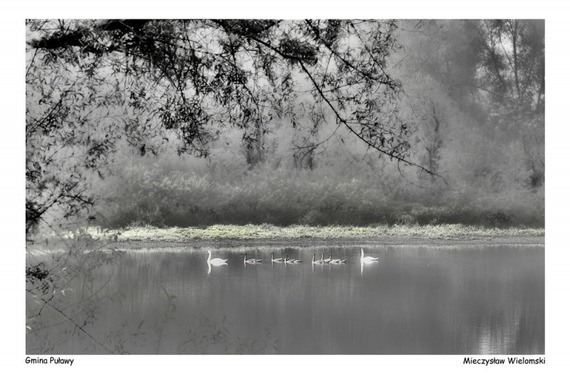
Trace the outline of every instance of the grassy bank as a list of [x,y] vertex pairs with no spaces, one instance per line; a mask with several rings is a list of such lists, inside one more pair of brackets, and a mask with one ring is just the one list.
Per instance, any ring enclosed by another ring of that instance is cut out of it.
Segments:
[[426,244],[437,245],[460,244],[544,244],[544,230],[533,228],[489,228],[468,226],[456,224],[450,225],[411,226],[403,225],[383,225],[363,227],[349,226],[325,226],[319,227],[300,225],[284,227],[264,224],[260,225],[215,225],[203,228],[189,227],[156,228],[151,226],[106,230],[98,228],[89,228],[83,233],[95,240],[108,241],[115,246],[126,248],[145,248],[159,247],[164,248],[177,246],[188,247],[254,246],[263,245],[293,245],[297,246],[322,245],[373,244]]
[[370,238],[385,236],[418,237],[439,239],[443,238],[515,236],[544,236],[544,230],[533,228],[510,228],[504,229],[467,226],[457,224],[451,225],[408,226],[404,225],[359,227],[351,226],[328,226],[320,227],[299,225],[284,227],[280,227],[267,224],[255,225],[215,225],[203,228],[192,227],[182,228],[177,227],[167,228],[158,228],[150,226],[142,227],[135,227],[117,230],[104,230],[90,229],[90,234],[104,236],[117,235],[118,240],[145,240],[182,241],[198,239],[241,239],[245,240],[268,239],[298,239],[307,238],[330,239],[347,239]]

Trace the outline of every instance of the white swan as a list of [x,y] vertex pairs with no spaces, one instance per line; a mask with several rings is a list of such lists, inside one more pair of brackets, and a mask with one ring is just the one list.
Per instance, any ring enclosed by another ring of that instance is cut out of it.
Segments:
[[249,264],[257,264],[261,262],[261,259],[254,259],[256,258],[251,259],[247,259],[247,253],[245,253],[244,258],[244,265]]
[[284,262],[287,264],[295,264],[300,263],[303,261],[299,259],[294,259],[286,258]]
[[328,259],[324,259],[324,255],[325,254],[321,253],[321,261],[324,263],[328,263],[326,264],[330,263],[330,262],[332,258],[332,252],[330,255]]
[[227,259],[214,258],[214,259],[211,258],[212,254],[210,250],[208,250],[208,257],[207,261],[208,265],[218,266],[223,265],[227,265]]
[[364,251],[362,247],[361,250],[361,262],[362,264],[366,264],[370,263],[377,262],[378,258],[379,257],[364,256]]
[[274,252],[271,252],[271,259],[272,263],[284,263],[285,261],[285,259],[283,257],[279,258],[274,258]]

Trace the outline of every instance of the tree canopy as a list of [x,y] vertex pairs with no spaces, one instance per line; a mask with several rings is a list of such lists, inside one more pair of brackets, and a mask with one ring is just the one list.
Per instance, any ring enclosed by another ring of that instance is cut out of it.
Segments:
[[[120,148],[129,145],[141,155],[158,154],[166,147],[176,146],[177,153],[208,157],[212,145],[223,131],[234,128],[240,131],[249,167],[254,167],[267,158],[266,138],[275,119],[307,132],[312,138],[306,138],[295,147],[301,155],[309,155],[328,138],[314,138],[325,124],[348,134],[379,155],[415,168],[435,178],[441,176],[438,163],[445,116],[433,100],[428,101],[421,118],[411,117],[405,112],[404,87],[388,62],[401,49],[399,25],[409,23],[390,20],[27,20],[26,82],[27,90],[26,127],[27,231],[31,233],[49,210],[58,210],[64,219],[90,208],[94,201],[88,190],[90,183],[108,175],[109,163]],[[529,156],[535,168],[538,184],[541,180],[540,152],[533,152],[537,115],[543,114],[544,94],[544,25],[533,21],[416,22],[415,31],[430,34],[428,48],[424,52],[430,63],[419,71],[447,89],[462,110],[482,108],[491,116],[481,123],[506,126],[501,130],[527,124]],[[428,159],[420,161],[414,153],[419,131],[422,127]],[[457,77],[464,77],[465,83],[457,83]],[[425,123],[432,125],[426,135]]]
[[[32,227],[46,210],[55,205],[66,208],[68,215],[93,202],[82,196],[84,185],[78,170],[80,166],[97,171],[102,177],[109,155],[122,138],[138,148],[143,156],[146,152],[157,153],[162,143],[176,143],[179,152],[207,156],[210,143],[222,127],[240,128],[248,148],[250,164],[262,161],[264,153],[263,137],[271,120],[279,117],[297,125],[301,113],[310,115],[311,125],[298,125],[303,128],[317,128],[325,120],[346,129],[379,153],[426,170],[430,170],[408,160],[408,127],[399,115],[397,99],[401,85],[385,71],[386,59],[397,46],[394,36],[395,21],[311,20],[287,21],[277,20],[29,20],[28,25],[29,35],[27,73],[27,169],[28,191],[27,213],[28,229]],[[65,179],[46,176],[43,167],[57,163],[69,165],[70,175]],[[303,107],[298,107],[294,100],[303,97]]]

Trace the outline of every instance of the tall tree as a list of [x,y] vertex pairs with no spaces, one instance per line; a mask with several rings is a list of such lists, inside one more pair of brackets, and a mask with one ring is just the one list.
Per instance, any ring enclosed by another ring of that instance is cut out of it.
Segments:
[[[521,166],[520,171],[528,172],[527,184],[534,188],[540,186],[544,180],[544,20],[450,20],[446,21],[407,21],[402,23],[400,39],[405,47],[406,55],[404,72],[408,72],[405,91],[417,99],[428,99],[427,104],[441,98],[448,112],[438,112],[440,121],[451,118],[453,113],[461,113],[463,122],[455,126],[472,125],[463,132],[475,131],[486,140],[484,146],[473,148],[495,150],[495,157],[506,156],[514,152],[524,151],[526,164]],[[437,130],[431,127],[433,109],[422,105],[425,101],[411,100],[419,114],[416,119],[426,137]],[[428,157],[439,157],[432,154],[434,149],[442,144],[430,144],[431,138],[424,138]],[[457,149],[462,144],[470,145],[465,134],[465,140],[456,139]],[[450,133],[442,133],[444,147],[451,137]],[[481,173],[500,172],[503,168],[496,167]],[[455,123],[435,123],[450,126]]]
[[479,40],[483,51],[480,69],[481,74],[480,79],[481,85],[489,89],[489,108],[491,109],[489,123],[497,129],[499,138],[511,139],[515,136],[520,136],[526,158],[526,165],[529,172],[529,184],[533,187],[540,186],[544,181],[544,112],[545,90],[544,20],[492,20],[479,22]]

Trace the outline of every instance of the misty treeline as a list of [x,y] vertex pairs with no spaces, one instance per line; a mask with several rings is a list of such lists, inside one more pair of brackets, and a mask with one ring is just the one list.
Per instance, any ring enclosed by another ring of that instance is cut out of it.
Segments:
[[220,223],[325,224],[459,223],[497,226],[544,225],[544,21],[527,20],[447,20],[443,21],[371,20],[28,20],[26,54],[26,229],[29,235],[42,226],[59,227],[82,220],[109,228],[140,224],[190,226]]

